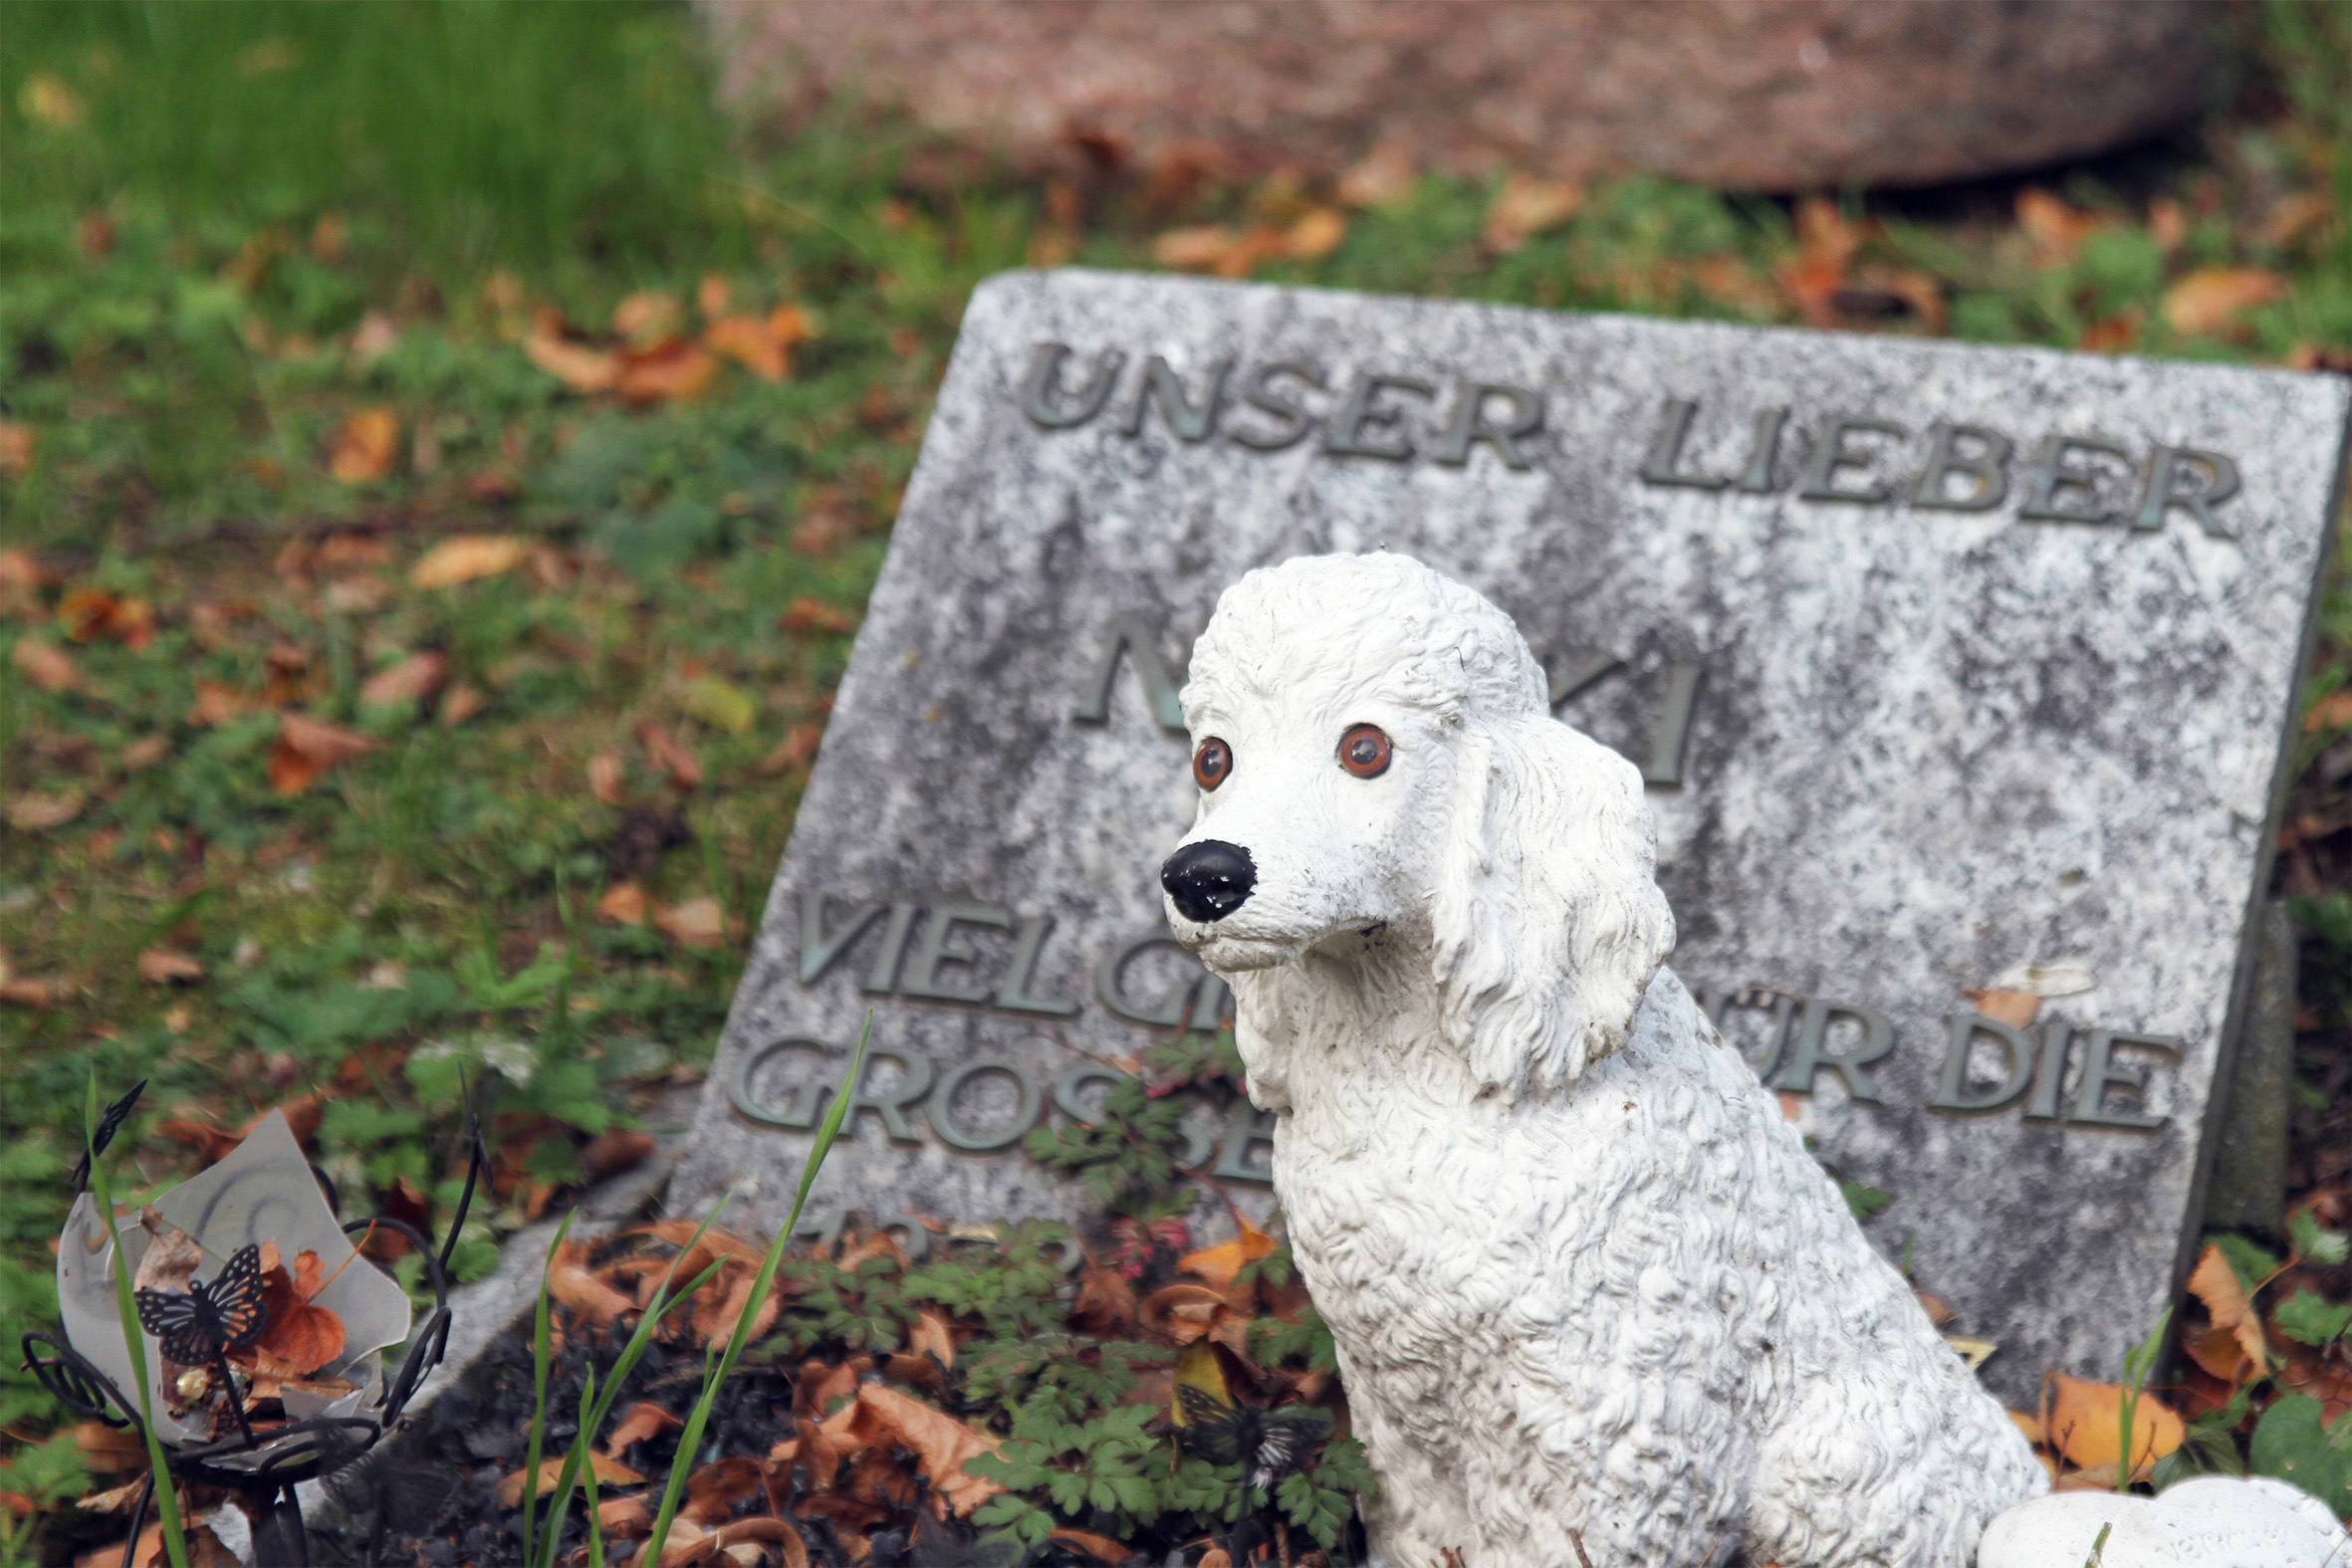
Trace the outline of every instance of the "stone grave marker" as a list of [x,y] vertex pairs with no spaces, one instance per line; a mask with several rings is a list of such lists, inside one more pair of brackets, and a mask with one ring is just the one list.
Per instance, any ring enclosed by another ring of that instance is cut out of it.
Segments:
[[[1985,1374],[2012,1402],[2029,1403],[2044,1367],[2108,1376],[2161,1310],[2193,1238],[2232,1042],[2245,1010],[2256,897],[2345,447],[2347,382],[2279,371],[1067,271],[1000,276],[975,294],[670,1198],[694,1208],[742,1175],[761,1183],[744,1223],[781,1223],[823,1099],[872,1008],[874,1059],[818,1205],[956,1224],[1085,1213],[1078,1190],[1022,1153],[1022,1132],[1095,1103],[1119,1063],[1180,1030],[1213,1028],[1228,999],[1167,937],[1155,872],[1194,810],[1176,689],[1219,591],[1251,567],[1310,551],[1405,551],[1477,586],[1513,614],[1551,673],[1557,713],[1643,766],[1681,940],[1672,962],[1842,1174],[1892,1195],[1869,1233],[1997,1350]],[[1263,1215],[1270,1125],[1246,1107],[1200,1129],[1190,1154]]]

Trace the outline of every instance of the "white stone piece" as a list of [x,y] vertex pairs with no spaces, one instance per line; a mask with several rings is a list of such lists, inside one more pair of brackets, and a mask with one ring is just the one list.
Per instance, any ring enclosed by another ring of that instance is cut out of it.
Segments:
[[[1250,573],[1225,593],[1195,649],[1182,703],[1194,746],[1221,740],[1232,757],[1166,871],[1171,929],[1235,990],[1252,1098],[1278,1115],[1274,1178],[1302,1274],[1334,1335],[1355,1425],[1382,1482],[1365,1511],[1379,1562],[1550,1568],[1577,1561],[1696,1568],[1736,1544],[1752,1563],[1966,1568],[1987,1519],[2048,1484],[2021,1434],[1940,1338],[1904,1280],[1872,1247],[1774,1100],[1662,962],[1674,944],[1674,919],[1654,879],[1654,828],[1635,766],[1551,716],[1541,667],[1509,617],[1479,595],[1402,556],[1308,557]],[[1202,902],[1184,868],[1237,848],[1250,869],[1224,877],[1222,913]],[[1387,765],[1367,778],[1344,769],[1342,737],[1369,723],[1387,736]]]
[[2073,1492],[2045,1496],[2005,1511],[1987,1528],[1976,1568],[2339,1568],[2352,1559],[2352,1539],[2319,1500],[2280,1479],[2206,1476],[2177,1484],[2156,1497],[2120,1497],[2111,1493]]

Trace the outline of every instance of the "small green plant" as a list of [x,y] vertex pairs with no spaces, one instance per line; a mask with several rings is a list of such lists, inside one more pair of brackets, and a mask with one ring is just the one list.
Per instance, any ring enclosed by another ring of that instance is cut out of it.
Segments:
[[135,1385],[162,1538],[173,1568],[189,1568],[188,1546],[178,1508],[176,1492],[161,1439],[154,1425],[143,1333],[135,1306],[130,1265],[122,1250],[105,1158],[96,1146],[101,1103],[95,1066],[87,1080],[85,1148],[89,1159],[91,1193],[99,1220],[110,1239],[119,1321]]
[[2120,1439],[2117,1485],[2118,1492],[2129,1492],[2133,1483],[2134,1459],[2133,1439],[2137,1407],[2147,1383],[2164,1351],[2165,1337],[2173,1318],[2173,1310],[2168,1306],[2153,1330],[2140,1345],[2126,1353],[2119,1403]]
[[[852,1102],[852,1087],[860,1080],[874,1017],[869,1008],[856,1049],[817,1134],[802,1173],[792,1210],[771,1243],[723,1353],[706,1353],[706,1368],[701,1388],[680,1436],[660,1505],[641,1558],[648,1563],[659,1563],[720,1385],[741,1360],[753,1323],[764,1308],[780,1264],[810,1193]],[[592,1430],[584,1420],[583,1433]]]
[[[551,1283],[556,1256],[561,1249],[579,1213],[576,1209],[566,1214],[551,1243],[543,1271],[542,1286],[535,1303],[533,1333],[534,1413],[544,1413],[547,1405],[547,1388],[551,1358]],[[534,1419],[530,1425],[527,1443],[522,1528],[523,1558],[531,1561],[540,1468],[546,1425],[544,1419]]]

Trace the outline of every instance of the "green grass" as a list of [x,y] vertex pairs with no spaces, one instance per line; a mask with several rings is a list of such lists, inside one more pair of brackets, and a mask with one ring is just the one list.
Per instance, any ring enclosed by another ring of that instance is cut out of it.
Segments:
[[[483,1065],[499,1178],[458,1257],[460,1275],[580,1178],[590,1139],[626,1127],[650,1090],[706,1062],[967,296],[981,277],[1035,259],[1149,267],[1158,234],[1183,224],[1286,225],[1330,199],[1312,185],[1213,184],[1179,207],[1156,206],[1140,178],[1056,190],[1002,176],[917,177],[906,125],[848,109],[787,142],[736,127],[717,110],[686,7],[654,4],[65,5],[17,0],[0,33],[0,550],[39,580],[0,577],[0,980],[54,990],[53,1007],[0,1002],[0,1319],[51,1319],[50,1261],[91,1070],[109,1096],[142,1073],[154,1080],[114,1168],[126,1195],[182,1178],[198,1160],[155,1128],[172,1113],[230,1125],[306,1091],[329,1099],[318,1154],[358,1210],[408,1200],[446,1214],[462,1172],[457,1071]],[[2046,183],[2097,225],[2071,254],[2036,253],[2001,186],[1960,199],[1851,202],[1859,286],[1927,286],[1957,336],[2269,361],[2352,362],[2352,8],[2317,3],[2232,13],[2231,97],[2178,155],[2054,174]],[[1346,213],[1345,240],[1320,259],[1263,263],[1261,279],[1762,323],[1802,319],[1785,279],[1803,244],[1792,205],[1638,176],[1597,184],[1571,221],[1498,256],[1480,238],[1497,182],[1426,176],[1394,204]],[[701,399],[634,408],[572,393],[522,347],[543,318],[602,341],[623,299],[657,291],[684,313],[713,276],[741,313],[797,305],[815,325],[782,382],[723,368]],[[0,1488],[62,1499],[56,1407],[0,1357],[0,1428],[21,1441]],[[2323,984],[2347,899],[2340,865],[2320,857],[2298,895],[2320,1044],[2343,1049],[2352,996]],[[2264,268],[2284,292],[2209,333],[2170,326],[2165,296],[2198,267]],[[286,710],[362,734],[373,746],[293,796],[272,788],[268,764]],[[412,587],[409,568],[449,535],[519,536],[535,551],[513,569],[449,588]],[[715,949],[598,916],[598,901],[625,880],[663,909],[715,897],[729,924]],[[383,476],[345,484],[330,469],[336,435],[356,410],[388,410],[398,438]],[[445,685],[426,703],[362,704],[367,680],[421,650],[446,659]],[[2337,578],[2313,693],[2352,674],[2352,599]],[[43,1515],[31,1546],[10,1517],[0,1557],[90,1541],[90,1522]],[[162,947],[197,959],[203,978],[169,987],[140,977],[139,955]],[[644,725],[694,755],[702,780],[682,784],[639,736]],[[30,646],[64,653],[76,684],[48,690]],[[2315,770],[2344,732],[2322,727],[2297,755]]]

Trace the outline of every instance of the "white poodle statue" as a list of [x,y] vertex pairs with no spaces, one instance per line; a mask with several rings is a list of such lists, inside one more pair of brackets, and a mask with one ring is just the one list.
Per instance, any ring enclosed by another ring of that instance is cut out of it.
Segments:
[[[1162,869],[1173,932],[1234,989],[1251,1098],[1279,1114],[1275,1182],[1301,1271],[1334,1335],[1355,1423],[1381,1483],[1366,1510],[1375,1562],[1394,1568],[1969,1568],[1990,1521],[2013,1506],[2015,1553],[1991,1568],[2062,1568],[2035,1546],[2049,1481],[2018,1429],[1939,1337],[1900,1274],[1874,1250],[1776,1103],[1662,963],[1674,945],[1674,920],[1654,880],[1654,829],[1636,768],[1550,715],[1543,671],[1509,617],[1475,592],[1406,558],[1379,554],[1298,559],[1250,573],[1224,594],[1194,651],[1182,705],[1193,738],[1199,818]],[[2120,1556],[2110,1547],[2105,1568],[2235,1562],[2233,1556]]]

